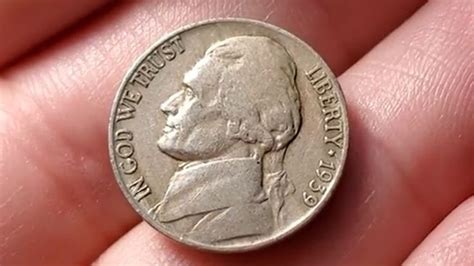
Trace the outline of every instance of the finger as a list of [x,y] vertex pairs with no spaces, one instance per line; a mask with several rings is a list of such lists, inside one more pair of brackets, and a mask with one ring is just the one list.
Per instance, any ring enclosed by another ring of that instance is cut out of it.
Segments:
[[474,265],[474,196],[472,196],[459,206],[442,221],[415,250],[404,263],[407,265]]
[[347,168],[333,199],[323,213],[301,232],[277,245],[267,249],[242,255],[226,256],[199,252],[167,240],[144,223],[137,226],[102,255],[97,263],[105,265],[131,261],[137,258],[141,261],[151,263],[194,263],[198,265],[219,265],[224,263],[253,264],[307,265],[316,262],[320,265],[373,265],[400,264],[416,246],[447,213],[474,191],[472,159],[474,155],[473,78],[473,61],[470,40],[472,36],[472,27],[466,27],[470,22],[470,1],[434,1],[427,4],[404,24],[340,77],[340,81],[349,105],[351,141]]
[[0,42],[0,66],[17,57],[54,34],[70,25],[74,22],[95,10],[99,7],[104,5],[108,0],[93,1],[95,0],[79,1],[45,0],[26,1],[28,0],[8,0],[0,2],[0,35],[4,41]]
[[[107,119],[113,95],[125,71],[143,50],[166,32],[192,21],[211,17],[234,16],[244,16],[271,21],[302,35],[312,44],[320,48],[336,70],[340,72],[354,60],[355,55],[362,54],[365,47],[370,47],[392,27],[404,19],[420,4],[416,1],[400,0],[381,1],[377,0],[365,0],[365,4],[373,6],[374,14],[365,10],[360,1],[329,1],[323,6],[312,1],[251,1],[247,2],[233,1],[224,2],[216,0],[195,5],[173,1],[157,1],[125,2],[108,11],[76,33],[62,40],[37,55],[28,58],[4,72],[0,99],[3,112],[1,128],[3,145],[0,161],[9,163],[0,164],[0,187],[8,193],[0,193],[0,202],[6,202],[0,206],[1,217],[9,217],[1,224],[0,235],[5,244],[1,245],[0,262],[27,263],[40,258],[43,263],[78,262],[87,262],[94,259],[110,243],[138,219],[119,191],[110,171],[106,148],[106,135]],[[344,37],[350,32],[364,27],[364,33],[352,37],[351,46],[347,44],[349,37]],[[357,12],[362,16],[355,16],[350,12]],[[48,246],[41,245],[47,238]],[[326,30],[329,26],[338,32]]]

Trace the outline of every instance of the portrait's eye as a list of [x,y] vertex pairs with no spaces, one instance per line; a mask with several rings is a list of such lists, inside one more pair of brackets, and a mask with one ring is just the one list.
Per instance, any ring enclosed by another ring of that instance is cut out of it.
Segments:
[[194,97],[195,95],[192,89],[188,87],[185,87],[184,89],[184,93],[185,97],[189,99]]

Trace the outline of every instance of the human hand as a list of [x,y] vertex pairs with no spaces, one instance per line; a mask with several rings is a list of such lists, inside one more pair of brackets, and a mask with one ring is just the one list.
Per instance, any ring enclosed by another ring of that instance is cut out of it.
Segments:
[[[105,1],[69,1],[51,0],[26,2],[16,1],[0,3],[0,61],[3,65],[0,74],[0,238],[0,265],[94,263],[107,265],[166,264],[217,265],[223,264],[328,265],[428,264],[470,265],[474,262],[474,120],[472,0],[432,1],[424,6],[421,0],[219,1],[133,1],[105,4],[98,12],[91,12]],[[347,101],[351,130],[349,154],[344,174],[334,196],[321,214],[293,236],[265,249],[243,254],[224,255],[197,251],[169,240],[140,219],[125,200],[113,177],[107,153],[107,123],[113,97],[126,70],[143,51],[164,34],[190,22],[223,16],[246,17],[267,21],[290,31],[311,45],[326,61],[338,76]],[[91,14],[57,36],[37,45],[87,13]]]

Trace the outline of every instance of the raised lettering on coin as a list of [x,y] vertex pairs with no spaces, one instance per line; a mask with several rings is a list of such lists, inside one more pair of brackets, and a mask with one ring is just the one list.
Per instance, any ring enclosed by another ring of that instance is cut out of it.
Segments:
[[151,194],[151,188],[146,184],[143,176],[140,176],[139,178],[130,184],[128,186],[134,198],[139,202],[147,196]]

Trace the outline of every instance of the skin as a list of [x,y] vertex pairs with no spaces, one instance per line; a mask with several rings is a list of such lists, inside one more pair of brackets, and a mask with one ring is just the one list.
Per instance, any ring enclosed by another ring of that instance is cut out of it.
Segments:
[[[43,43],[35,48],[16,45],[0,52],[10,63],[2,65],[0,76],[0,265],[38,264],[49,265],[80,264],[131,265],[144,264],[197,265],[248,264],[317,265],[443,264],[473,265],[474,261],[473,245],[474,141],[473,39],[472,0],[432,1],[426,4],[418,0],[218,1],[190,2],[161,0],[113,3],[81,20],[51,39],[49,34],[71,23],[52,23],[22,15],[24,27],[16,28],[18,15],[0,23],[6,29],[18,29],[9,33],[22,35],[21,43]],[[135,58],[164,33],[193,21],[221,16],[241,16],[264,20],[283,27],[301,37],[319,52],[338,76],[348,104],[351,129],[350,152],[342,181],[330,203],[316,219],[294,236],[266,249],[245,254],[222,255],[197,251],[168,240],[139,219],[120,193],[111,172],[107,152],[107,119],[112,100],[119,82]],[[61,8],[64,18],[78,18],[79,8]],[[39,24],[45,29],[32,34],[19,34]],[[31,4],[23,14],[34,14],[40,10]]]

